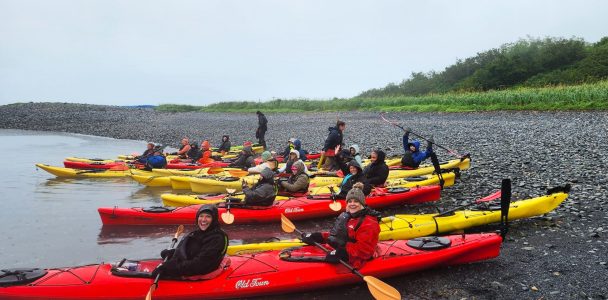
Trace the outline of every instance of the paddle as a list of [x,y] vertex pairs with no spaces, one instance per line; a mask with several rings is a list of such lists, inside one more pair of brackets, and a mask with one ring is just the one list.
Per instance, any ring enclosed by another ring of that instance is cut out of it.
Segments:
[[444,182],[443,176],[441,170],[440,164],[438,160],[437,156],[435,152],[431,152],[430,155],[432,163],[434,167],[436,173],[439,179],[439,181],[441,189],[443,189],[445,181]]
[[458,210],[477,204],[484,202],[488,202],[493,201],[497,199],[502,196],[502,191],[498,191],[486,197],[485,197],[472,202],[464,205],[459,206],[453,209],[448,210],[440,213],[432,217],[440,217],[448,215]]
[[503,179],[501,189],[501,236],[503,240],[504,240],[508,231],[508,215],[510,206],[511,196],[511,179]]
[[[445,150],[450,154],[462,159],[466,157],[470,157],[470,155],[468,154],[462,155],[453,150],[450,149],[435,142],[432,142],[434,145],[440,148]],[[395,122],[390,121],[388,120],[384,117],[384,113],[381,113],[380,116],[382,119],[388,123],[401,129],[405,132],[405,128]],[[414,132],[410,131],[412,134],[428,142],[428,139]]]
[[329,185],[328,188],[330,191],[331,195],[332,203],[329,204],[330,209],[337,212],[341,210],[342,206],[340,202],[337,201],[336,193],[335,192],[334,187],[333,185]]
[[[347,268],[353,273],[357,275],[363,279],[367,284],[369,290],[373,297],[380,300],[389,299],[401,299],[401,294],[396,289],[382,281],[372,276],[365,276],[349,264],[343,260],[339,260],[340,263]],[[302,236],[302,231],[296,228],[295,226],[285,215],[281,214],[281,224],[282,230],[288,233],[296,232]],[[329,250],[320,244],[315,242],[314,245],[321,249],[328,254]]]
[[[226,210],[225,212],[221,214],[222,221],[226,224],[232,224],[234,221],[234,216],[230,211],[230,206],[231,202],[227,200],[226,205]],[[234,189],[227,188],[226,190],[227,192],[227,196],[233,196],[236,190]]]
[[[159,279],[161,274],[159,273],[156,277],[151,286],[147,294],[145,299],[148,300],[152,300],[152,294],[155,290],[157,288]],[[172,249],[177,241],[179,236],[183,233],[184,229],[184,225],[179,225],[179,226],[172,240],[172,241],[171,245],[169,249]],[[163,263],[167,261],[168,259],[168,255],[163,261]]]

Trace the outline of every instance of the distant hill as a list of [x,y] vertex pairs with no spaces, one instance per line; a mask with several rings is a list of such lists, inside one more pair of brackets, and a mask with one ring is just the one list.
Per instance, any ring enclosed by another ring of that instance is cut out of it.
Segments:
[[604,37],[598,43],[590,44],[581,39],[576,38],[566,39],[562,38],[526,39],[504,45],[498,48],[479,53],[473,57],[458,61],[441,72],[413,73],[399,84],[391,83],[382,88],[371,89],[362,93],[356,97],[367,98],[403,96],[417,96],[458,91],[480,91],[497,90],[514,87],[537,87],[566,84],[566,85],[597,82],[608,78],[608,37]]

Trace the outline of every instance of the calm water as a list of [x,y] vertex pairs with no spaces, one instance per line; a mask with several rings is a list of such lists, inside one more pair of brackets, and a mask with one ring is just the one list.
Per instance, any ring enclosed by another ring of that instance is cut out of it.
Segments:
[[[170,188],[147,188],[127,178],[109,179],[68,179],[58,178],[42,170],[36,169],[35,162],[61,166],[65,157],[72,156],[95,158],[112,158],[116,155],[144,151],[145,141],[120,140],[80,135],[13,130],[0,130],[0,139],[4,147],[5,159],[0,161],[0,168],[6,175],[0,186],[2,209],[0,221],[0,235],[2,239],[0,246],[0,268],[25,267],[60,267],[101,262],[112,262],[124,257],[133,258],[143,258],[156,257],[160,251],[168,246],[176,227],[103,227],[96,209],[102,206],[120,206],[124,207],[161,205],[160,194],[171,192]],[[274,236],[291,237],[280,232],[279,224],[236,226],[226,228],[232,243],[236,243],[265,240]],[[312,223],[304,223],[302,228],[316,226]]]

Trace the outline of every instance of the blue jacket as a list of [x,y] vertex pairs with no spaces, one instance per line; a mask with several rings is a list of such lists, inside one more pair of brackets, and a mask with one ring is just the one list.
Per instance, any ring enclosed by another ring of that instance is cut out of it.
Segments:
[[[402,159],[402,165],[414,168],[417,168],[421,162],[428,158],[433,151],[432,148],[432,143],[428,143],[425,151],[420,151],[420,143],[417,139],[409,143],[409,133],[403,135],[403,146],[405,153]],[[416,151],[412,152],[409,148],[410,145],[414,145]]]

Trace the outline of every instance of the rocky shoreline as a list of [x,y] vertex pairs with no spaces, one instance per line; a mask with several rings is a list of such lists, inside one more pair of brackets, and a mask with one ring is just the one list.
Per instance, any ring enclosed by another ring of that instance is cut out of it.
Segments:
[[[433,134],[437,143],[461,153],[470,153],[473,159],[472,168],[463,173],[456,186],[446,189],[438,206],[447,209],[498,189],[502,178],[512,178],[514,200],[544,194],[547,188],[571,183],[572,189],[569,199],[555,211],[545,216],[514,222],[499,258],[482,263],[438,269],[387,279],[386,282],[398,288],[404,297],[418,299],[608,299],[608,285],[604,282],[608,275],[608,255],[607,172],[604,168],[608,162],[608,112],[485,112],[481,113],[390,113],[387,117],[424,135]],[[27,103],[0,106],[0,128],[68,132],[126,139],[153,141],[175,146],[184,135],[198,140],[209,139],[215,146],[224,134],[230,135],[234,145],[255,138],[256,114],[211,113],[162,113],[146,108],[130,108],[76,104],[46,103]],[[348,145],[357,143],[365,155],[373,148],[382,148],[390,155],[402,154],[400,129],[385,123],[375,112],[308,113],[267,114],[269,128],[266,137],[270,149],[281,151],[290,137],[300,138],[307,150],[319,150],[327,134],[327,128],[335,123],[338,117],[346,122],[345,141]],[[290,299],[362,298],[368,295],[363,285],[289,296]],[[419,207],[411,209],[394,209],[386,213],[432,211],[433,207]],[[440,159],[452,158],[445,150],[437,149]]]

